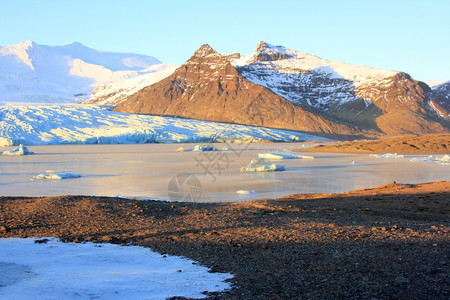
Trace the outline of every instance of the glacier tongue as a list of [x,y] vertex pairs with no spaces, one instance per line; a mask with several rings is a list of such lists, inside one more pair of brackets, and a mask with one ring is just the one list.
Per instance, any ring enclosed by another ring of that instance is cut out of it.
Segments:
[[138,143],[217,142],[257,142],[262,140],[279,141],[300,141],[327,140],[319,137],[290,131],[204,121],[166,117],[120,113],[109,111],[110,107],[93,105],[74,105],[20,106],[0,106],[0,146],[7,146],[23,144],[28,145],[57,144],[113,144]]

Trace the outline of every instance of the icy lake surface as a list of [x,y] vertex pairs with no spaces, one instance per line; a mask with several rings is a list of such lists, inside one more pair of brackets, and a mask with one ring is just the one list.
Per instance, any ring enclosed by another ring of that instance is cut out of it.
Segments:
[[[168,190],[173,190],[173,182],[179,183],[179,173],[193,174],[198,180],[195,186],[199,201],[236,201],[278,197],[294,193],[339,192],[362,188],[373,187],[396,181],[400,183],[414,183],[441,180],[450,180],[450,166],[427,162],[413,162],[409,160],[419,156],[406,156],[402,158],[378,158],[363,154],[304,153],[308,155],[313,155],[316,159],[302,159],[272,160],[278,165],[285,166],[286,171],[259,173],[240,173],[240,168],[246,165],[259,154],[274,151],[300,149],[301,143],[268,143],[264,144],[214,144],[218,149],[229,148],[229,151],[205,152],[176,152],[180,146],[187,150],[196,144],[81,145],[64,145],[30,146],[29,149],[37,154],[26,156],[0,156],[0,196],[46,196],[72,194],[131,197],[142,199],[170,199]],[[32,177],[47,172],[79,174],[80,178],[57,180],[37,180]],[[12,147],[0,147],[0,151],[8,150]],[[253,192],[236,194],[237,191],[255,191]]]

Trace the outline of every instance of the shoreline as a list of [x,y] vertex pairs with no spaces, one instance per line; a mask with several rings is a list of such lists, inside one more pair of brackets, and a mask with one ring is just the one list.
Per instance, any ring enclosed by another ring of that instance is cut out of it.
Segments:
[[412,184],[391,183],[379,187],[340,193],[291,195],[280,198],[228,203],[201,203],[146,201],[89,196],[29,197],[0,197],[0,224],[8,230],[0,230],[0,237],[57,237],[66,242],[106,242],[125,245],[130,244],[148,247],[158,252],[182,256],[198,261],[214,271],[232,273],[233,290],[209,296],[216,299],[307,298],[406,298],[416,299],[425,298],[446,299],[449,294],[449,278],[450,182],[437,181],[432,183]]
[[450,154],[450,134],[429,134],[420,136],[413,135],[409,135],[390,137],[385,137],[375,140],[366,140],[344,141],[328,144],[324,144],[314,147],[303,149],[297,149],[298,152],[318,152],[341,153],[364,154],[374,154],[395,153],[405,155],[433,155]]

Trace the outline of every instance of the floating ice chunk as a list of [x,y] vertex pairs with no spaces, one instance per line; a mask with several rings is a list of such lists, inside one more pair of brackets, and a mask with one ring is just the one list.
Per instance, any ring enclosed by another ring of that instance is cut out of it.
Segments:
[[352,161],[351,164],[356,165],[356,164],[360,164],[360,163],[356,161]]
[[206,146],[196,145],[195,147],[188,149],[184,150],[187,151],[199,152],[210,151],[218,151],[218,149],[213,146]]
[[369,156],[373,157],[382,158],[404,158],[404,155],[399,155],[396,153],[387,153],[385,154],[370,154]]
[[177,152],[182,152],[186,151],[183,147],[179,147],[176,151]]
[[13,145],[13,141],[11,139],[7,138],[0,137],[0,146],[11,146]]
[[274,159],[280,160],[283,159],[314,159],[314,157],[312,156],[304,155],[297,153],[289,151],[277,151],[275,152],[271,152],[260,154],[257,155],[261,158]]
[[71,173],[43,173],[33,177],[34,179],[45,180],[59,180],[73,178],[77,178],[81,177],[80,175]]
[[16,149],[5,151],[0,153],[0,155],[13,156],[31,155],[35,153],[30,151],[29,151],[27,147],[21,144]]
[[430,155],[426,157],[419,157],[410,159],[410,161],[415,162],[430,162],[447,165],[450,165],[450,157],[449,155],[445,155],[441,157],[433,155]]
[[237,194],[246,195],[253,194],[257,193],[253,190],[249,191],[250,190],[240,190],[236,191]]
[[240,171],[243,172],[259,172],[278,171],[284,171],[286,167],[274,164],[269,160],[265,158],[257,158],[257,159],[250,160],[252,161],[246,167],[242,167]]

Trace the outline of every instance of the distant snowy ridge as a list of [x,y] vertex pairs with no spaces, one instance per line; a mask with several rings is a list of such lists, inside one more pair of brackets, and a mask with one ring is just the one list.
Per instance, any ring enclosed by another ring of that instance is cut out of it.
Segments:
[[77,42],[73,42],[62,46],[56,46],[40,45],[32,41],[26,41],[15,45],[0,46],[0,103],[11,102],[55,102],[59,103],[66,102],[75,102],[88,99],[90,94],[95,87],[105,84],[116,83],[145,74],[147,69],[154,65],[161,64],[158,60],[150,56],[127,53],[120,53],[100,51],[89,48]]
[[[314,55],[295,50],[288,49],[283,46],[274,46],[264,42],[260,42],[255,53],[230,60],[233,65],[238,68],[244,77],[255,83],[269,88],[281,96],[295,103],[300,104],[305,101],[310,105],[318,107],[327,105],[333,102],[345,103],[356,100],[358,96],[352,91],[360,86],[375,85],[381,80],[394,76],[398,71],[380,69],[326,60]],[[305,90],[300,90],[291,87],[293,82]],[[320,84],[315,83],[320,80]]]
[[27,105],[29,106],[0,106],[0,146],[57,144],[108,144],[141,143],[162,143],[197,142],[201,143],[218,142],[256,142],[264,140],[277,141],[300,141],[327,140],[320,137],[289,131],[247,126],[177,118],[130,114],[113,112],[102,106],[90,105],[59,105],[37,106]]
[[116,105],[126,99],[126,97],[135,93],[145,87],[153,84],[171,75],[178,66],[170,64],[162,63],[150,67],[139,72],[138,76],[127,79],[121,82],[117,82],[104,85],[100,85],[92,92],[89,100],[84,103],[88,104],[109,105]]

